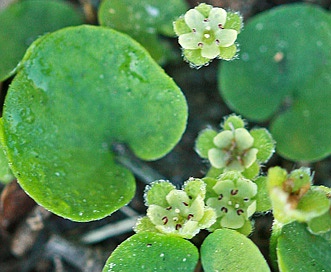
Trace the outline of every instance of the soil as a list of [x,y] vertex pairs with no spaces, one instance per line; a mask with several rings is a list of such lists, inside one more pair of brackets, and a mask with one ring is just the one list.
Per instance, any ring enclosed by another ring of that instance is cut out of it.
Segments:
[[[58,271],[100,271],[109,255],[120,243],[133,234],[130,223],[122,228],[114,225],[137,214],[144,214],[146,208],[143,202],[143,194],[146,183],[154,178],[161,178],[168,179],[179,187],[190,177],[203,177],[208,167],[194,151],[194,143],[199,131],[209,126],[217,128],[224,117],[232,112],[220,97],[217,87],[216,73],[219,66],[218,61],[214,61],[208,66],[198,70],[190,68],[187,63],[181,62],[165,66],[166,72],[172,77],[181,88],[187,99],[189,107],[189,117],[187,129],[182,139],[172,152],[160,160],[153,162],[145,162],[139,161],[132,156],[129,151],[124,149],[123,154],[130,158],[132,165],[139,168],[135,172],[137,179],[137,192],[135,197],[129,205],[129,209],[123,209],[102,220],[85,223],[78,223],[67,220],[52,214],[35,204],[20,188],[18,184],[14,181],[6,186],[0,183],[1,200],[0,209],[0,272],[25,271]],[[331,1],[317,1],[251,0],[233,1],[211,0],[205,2],[218,6],[240,11],[246,19],[258,13],[276,6],[293,2],[312,2],[330,10],[331,6]],[[268,248],[272,218],[272,213],[255,217],[255,233],[250,237],[257,245],[268,260]],[[331,158],[329,157],[322,161],[309,165],[315,173],[314,179],[316,183],[331,186]],[[263,170],[271,166],[278,165],[291,170],[301,165],[286,160],[275,154]],[[108,225],[114,232],[111,237],[104,231],[100,231],[102,237],[100,241],[96,239],[89,243],[83,241],[91,231],[95,231]],[[203,232],[192,241],[198,246],[206,233]],[[7,80],[0,88],[3,97],[11,80]],[[95,8],[98,1],[71,1],[83,5],[92,2]],[[196,5],[198,1],[188,0],[192,7]],[[267,126],[267,124],[249,124],[253,126]]]

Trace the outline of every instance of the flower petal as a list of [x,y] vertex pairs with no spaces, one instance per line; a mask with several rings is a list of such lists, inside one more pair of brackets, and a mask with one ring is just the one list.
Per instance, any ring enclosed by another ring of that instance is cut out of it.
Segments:
[[242,227],[244,225],[245,221],[244,216],[242,215],[238,215],[235,210],[230,210],[230,208],[228,212],[221,220],[221,226],[227,228],[238,229]]
[[217,30],[220,29],[220,26],[224,26],[226,21],[227,13],[224,9],[220,8],[214,8],[210,11],[209,18],[209,24],[213,30]]
[[215,30],[215,36],[219,46],[222,47],[228,47],[232,45],[235,41],[237,38],[237,31],[232,29],[220,29],[216,32]]
[[230,146],[234,137],[232,131],[226,130],[219,133],[214,137],[213,141],[216,146],[220,148],[225,148]]
[[180,35],[178,39],[179,44],[185,49],[198,49],[199,47],[198,45],[200,41],[201,43],[202,38],[201,37],[198,33],[195,33],[191,32],[193,33],[188,33]]
[[224,151],[217,148],[213,148],[208,151],[208,158],[212,166],[219,169],[225,167],[227,162],[229,158],[228,154]]
[[213,59],[217,57],[220,53],[220,51],[219,46],[215,43],[210,44],[204,43],[203,47],[202,48],[201,53],[202,57],[209,58],[209,59]]
[[204,20],[205,18],[200,12],[195,9],[192,9],[187,12],[186,13],[184,16],[186,24],[192,29],[194,29],[198,32],[203,32],[205,28]]
[[239,128],[235,130],[235,139],[237,146],[238,149],[240,150],[244,150],[249,148],[252,147],[253,143],[254,143],[254,139],[248,131],[244,128]]

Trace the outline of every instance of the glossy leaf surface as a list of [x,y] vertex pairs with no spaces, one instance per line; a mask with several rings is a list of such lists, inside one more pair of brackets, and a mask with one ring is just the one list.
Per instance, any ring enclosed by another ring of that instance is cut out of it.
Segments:
[[205,272],[224,271],[238,272],[247,271],[266,272],[270,270],[265,260],[259,250],[253,242],[244,235],[233,230],[227,229],[218,229],[207,237],[204,241],[201,248],[201,261]]
[[69,26],[77,25],[82,23],[82,17],[73,7],[62,1],[48,0],[49,1],[39,0],[32,0],[28,1],[21,1],[13,4],[4,10],[0,12],[0,82],[12,75],[13,70],[22,58],[26,50],[33,41],[46,32],[51,32],[64,27]]
[[102,272],[114,272],[118,271],[125,272],[166,271],[174,271],[193,272],[198,260],[198,250],[193,244],[188,241],[181,238],[168,236],[166,235],[148,232],[143,232],[132,236],[117,247],[108,260]]
[[331,127],[329,123],[331,116],[330,106],[331,96],[331,80],[330,76],[331,62],[331,17],[329,13],[314,5],[300,4],[285,5],[260,14],[246,23],[244,30],[237,40],[241,44],[240,59],[229,63],[223,63],[219,73],[220,89],[225,100],[232,109],[249,119],[261,122],[272,119],[271,124],[271,132],[277,143],[277,152],[284,157],[297,161],[316,161],[331,153]]
[[101,3],[98,14],[99,23],[103,26],[107,26],[128,34],[139,42],[147,49],[157,62],[164,63],[172,54],[170,45],[158,37],[158,35],[173,36],[175,35],[172,26],[174,20],[185,12],[189,8],[184,0],[169,0],[165,1],[161,0],[105,0]]
[[79,221],[86,221],[104,217],[129,202],[134,194],[135,186],[133,175],[114,161],[114,155],[111,150],[113,142],[122,142],[128,145],[137,156],[146,160],[153,160],[161,157],[171,150],[181,137],[186,125],[187,109],[185,98],[177,86],[154,61],[142,47],[128,36],[107,28],[88,26],[80,26],[61,30],[38,39],[26,53],[21,69],[13,81],[6,98],[4,112],[4,137],[5,147],[15,175],[24,189],[40,204],[58,215]]
[[[277,252],[278,264],[281,272],[292,271],[301,271],[305,272],[316,271],[330,271],[331,255],[331,244],[330,240],[325,239],[321,236],[311,234],[307,229],[307,225],[294,222],[283,227],[280,236],[278,237]],[[330,231],[328,235],[330,236]]]

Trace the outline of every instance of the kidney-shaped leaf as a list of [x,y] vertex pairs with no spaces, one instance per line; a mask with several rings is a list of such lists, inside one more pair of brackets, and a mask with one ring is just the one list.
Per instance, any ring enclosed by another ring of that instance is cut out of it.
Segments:
[[223,63],[219,75],[221,92],[224,98],[231,108],[248,118],[257,121],[264,121],[274,116],[271,125],[271,132],[277,143],[277,152],[283,156],[295,161],[314,161],[322,158],[331,153],[331,130],[330,121],[331,79],[330,75],[331,65],[331,14],[314,5],[302,4],[294,4],[292,5],[285,5],[260,14],[247,22],[244,30],[238,39],[241,46],[240,59],[229,63]]
[[228,229],[218,229],[206,238],[201,247],[201,261],[205,272],[223,271],[240,272],[245,271],[266,272],[270,270],[265,259],[255,244],[244,235],[236,231]]
[[21,1],[11,5],[0,13],[0,82],[10,76],[13,70],[22,58],[29,45],[39,36],[47,32],[51,32],[67,26],[77,25],[82,23],[82,17],[73,7],[62,1],[50,0],[32,0],[28,1]]
[[188,241],[181,238],[169,236],[161,234],[149,232],[142,232],[131,237],[118,246],[107,261],[102,272],[114,272],[118,271],[125,272],[171,271],[193,272],[198,260],[198,250],[193,244]]
[[170,151],[179,140],[186,126],[187,108],[185,98],[177,86],[152,59],[144,49],[130,37],[110,29],[92,26],[79,26],[60,30],[40,38],[30,47],[25,56],[21,68],[13,81],[6,98],[3,116],[4,130],[4,144],[13,172],[24,189],[40,204],[58,215],[79,221],[86,221],[104,217],[128,202],[134,194],[135,185],[132,173],[115,163],[111,147],[113,142],[125,142],[139,158],[148,160],[157,159]]

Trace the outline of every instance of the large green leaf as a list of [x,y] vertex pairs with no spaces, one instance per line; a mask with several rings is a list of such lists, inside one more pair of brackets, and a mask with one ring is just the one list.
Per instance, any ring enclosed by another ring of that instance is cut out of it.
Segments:
[[266,261],[261,253],[254,243],[244,235],[236,231],[228,229],[218,229],[206,238],[201,247],[201,261],[205,272],[224,271],[239,272],[246,271],[265,272],[270,271]]
[[0,13],[0,81],[4,80],[12,74],[13,70],[22,58],[26,50],[33,41],[39,36],[47,32],[51,32],[64,27],[74,25],[82,24],[82,17],[73,7],[62,1],[50,0],[31,0],[29,1],[20,1],[8,7]]
[[292,160],[301,161],[314,161],[322,158],[331,153],[331,128],[330,124],[331,114],[330,108],[331,94],[331,15],[317,6],[305,4],[294,4],[279,7],[263,13],[248,21],[242,34],[237,38],[241,46],[240,59],[233,62],[223,63],[219,75],[221,93],[230,107],[247,118],[257,121],[265,121],[272,118],[271,132],[277,143],[277,152],[281,155]]
[[188,8],[187,3],[183,0],[107,0],[103,0],[98,11],[98,18],[101,25],[113,28],[119,31],[126,33],[141,43],[159,63],[164,63],[172,54],[170,46],[163,40],[158,37],[159,33],[166,36],[174,36],[173,21],[186,12]]
[[186,126],[187,108],[185,98],[177,86],[153,60],[141,46],[128,36],[107,28],[91,26],[68,27],[40,38],[28,50],[18,73],[11,85],[6,98],[3,116],[5,148],[14,173],[23,188],[40,204],[55,213],[73,220],[86,221],[104,217],[125,204],[132,198],[135,188],[133,176],[129,171],[115,163],[111,147],[114,142],[125,142],[138,157],[147,160],[157,159],[169,152],[179,140]]
[[114,272],[118,271],[123,272],[133,272],[166,271],[170,272],[174,271],[187,272],[193,272],[198,260],[198,250],[193,244],[188,241],[181,238],[148,232],[143,232],[132,236],[117,247],[108,260],[102,272]]
[[294,222],[295,223],[288,224],[283,227],[280,235],[278,238],[277,251],[278,265],[281,272],[294,271],[310,272],[313,271],[330,271],[331,257],[331,242],[318,235],[311,234],[307,229],[307,225]]

